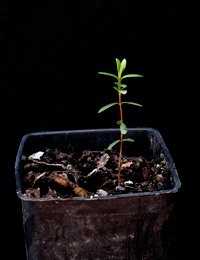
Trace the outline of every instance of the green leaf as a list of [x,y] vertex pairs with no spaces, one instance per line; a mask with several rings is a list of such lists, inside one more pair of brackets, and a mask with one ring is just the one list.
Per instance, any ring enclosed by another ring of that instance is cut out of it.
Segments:
[[121,79],[133,77],[144,77],[142,75],[138,74],[127,74],[125,75],[124,75]]
[[133,102],[122,102],[122,104],[128,104],[138,106],[143,107],[141,104]]
[[120,87],[124,89],[125,88],[127,88],[127,85],[125,84],[119,84]]
[[118,82],[115,82],[113,83],[122,88],[127,88],[127,85],[126,84],[122,84]]
[[100,74],[113,77],[117,79],[119,78],[115,75],[110,73],[104,72],[98,72],[98,74]]
[[123,123],[121,123],[120,126],[120,131],[124,136],[127,132],[127,128],[125,124]]
[[126,59],[123,59],[120,65],[120,68],[118,74],[118,78],[121,78],[123,70],[124,71],[126,67]]
[[123,139],[123,141],[134,142],[134,140],[130,138],[127,138]]
[[127,92],[127,90],[119,89],[117,87],[113,87],[117,92],[125,95]]
[[121,62],[120,61],[117,57],[116,60],[116,64],[118,73],[119,71]]
[[119,91],[118,87],[112,87],[118,92]]
[[106,105],[102,107],[98,110],[98,113],[100,113],[109,108],[119,103],[115,102],[115,103],[111,103]]
[[108,146],[108,149],[112,149],[116,144],[120,142],[120,140],[117,140],[113,142]]

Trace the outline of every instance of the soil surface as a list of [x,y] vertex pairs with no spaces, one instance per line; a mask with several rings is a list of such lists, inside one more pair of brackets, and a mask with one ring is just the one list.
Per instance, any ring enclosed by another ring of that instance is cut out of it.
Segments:
[[161,152],[159,161],[149,160],[141,156],[139,157],[132,157],[123,155],[120,174],[120,181],[119,183],[118,166],[118,152],[112,150],[94,151],[87,150],[80,152],[73,151],[72,147],[68,147],[65,151],[48,149],[45,151],[36,151],[35,153],[23,158],[22,163],[22,184],[23,188],[22,192],[28,197],[34,198],[49,197],[59,197],[64,198],[78,196],[87,196],[91,197],[96,196],[107,196],[117,194],[122,194],[155,191],[170,189],[172,188],[172,183],[171,174],[163,154]]

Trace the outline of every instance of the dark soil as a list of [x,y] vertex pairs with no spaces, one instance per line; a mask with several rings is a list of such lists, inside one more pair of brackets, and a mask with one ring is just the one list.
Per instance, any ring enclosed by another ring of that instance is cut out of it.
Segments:
[[141,156],[137,157],[123,156],[120,177],[120,184],[118,181],[118,152],[110,150],[96,151],[87,150],[80,152],[75,152],[70,146],[65,151],[48,149],[44,152],[36,151],[36,153],[26,157],[24,156],[22,163],[23,188],[22,192],[27,196],[36,198],[43,197],[58,197],[65,198],[77,196],[87,196],[91,197],[96,196],[105,196],[117,194],[137,193],[141,192],[158,191],[172,188],[171,174],[163,154],[161,152],[159,161],[149,160]]

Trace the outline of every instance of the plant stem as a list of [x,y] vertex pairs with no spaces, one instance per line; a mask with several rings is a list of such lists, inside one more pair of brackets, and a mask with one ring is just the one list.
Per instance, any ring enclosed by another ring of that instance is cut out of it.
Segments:
[[[121,164],[122,158],[123,142],[123,135],[120,130],[120,145],[119,154],[118,169],[118,187],[121,183]],[[122,105],[121,94],[122,93],[118,92],[118,100],[119,106],[120,118],[120,122],[123,123],[123,114]],[[121,84],[121,79],[118,79],[119,84]]]
[[118,186],[120,186],[121,182],[121,168],[122,154],[123,139],[123,135],[124,134],[120,133],[120,145],[119,154],[118,169]]

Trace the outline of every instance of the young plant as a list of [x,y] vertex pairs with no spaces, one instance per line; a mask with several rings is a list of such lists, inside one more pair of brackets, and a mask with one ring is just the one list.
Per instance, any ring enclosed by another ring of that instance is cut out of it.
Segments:
[[119,111],[119,120],[117,121],[117,125],[119,125],[120,134],[120,138],[111,143],[108,147],[108,149],[112,149],[115,145],[119,143],[119,150],[118,171],[118,187],[120,186],[121,182],[121,166],[123,150],[123,142],[134,142],[134,140],[130,138],[125,138],[125,136],[128,132],[126,124],[124,123],[123,116],[123,104],[127,104],[142,107],[142,105],[138,103],[125,101],[122,101],[122,95],[128,94],[127,93],[127,85],[122,83],[122,80],[133,77],[143,77],[142,75],[136,74],[127,74],[123,75],[123,73],[126,67],[127,62],[124,58],[121,62],[118,58],[114,59],[116,60],[117,74],[114,74],[106,72],[98,72],[98,74],[100,74],[112,77],[117,81],[114,82],[114,86],[113,88],[117,91],[118,97],[118,102],[110,103],[102,107],[98,110],[98,113],[100,113],[115,105],[118,105]]

